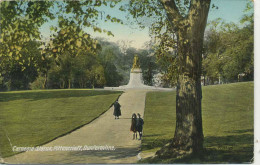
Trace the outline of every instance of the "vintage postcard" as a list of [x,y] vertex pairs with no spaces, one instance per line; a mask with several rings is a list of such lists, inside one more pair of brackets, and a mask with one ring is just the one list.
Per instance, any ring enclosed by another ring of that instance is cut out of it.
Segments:
[[30,0],[2,1],[0,3],[0,156],[0,163],[7,164],[132,164],[136,163],[147,164],[228,164],[254,163],[254,12],[254,2],[250,0],[46,0],[40,1]]

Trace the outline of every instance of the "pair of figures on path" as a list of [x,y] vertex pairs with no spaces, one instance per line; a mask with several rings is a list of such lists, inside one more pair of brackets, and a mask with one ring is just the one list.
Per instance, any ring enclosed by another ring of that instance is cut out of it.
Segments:
[[114,104],[114,111],[113,115],[115,116],[115,119],[119,119],[119,116],[121,116],[121,108],[120,110],[121,105],[117,102],[119,101],[117,99],[116,102]]
[[[143,119],[142,119],[140,114],[138,113],[136,116],[135,112],[132,116],[130,131],[131,131],[135,134],[133,134],[133,139],[137,139],[137,131],[139,134],[139,140],[141,140],[143,127],[144,122]],[[119,116],[121,116],[121,106],[118,102],[118,100],[116,100],[116,102],[114,104],[114,110],[113,114],[115,117],[115,119],[119,119]],[[137,116],[137,115],[138,115],[138,119]]]
[[[144,123],[143,119],[142,119],[140,114],[138,113],[136,116],[135,112],[132,116],[132,120],[130,130],[131,131],[134,133],[133,136],[133,140],[136,139],[137,139],[137,131],[139,134],[139,140],[141,140],[142,136],[143,125]],[[137,117],[138,114],[138,119]]]

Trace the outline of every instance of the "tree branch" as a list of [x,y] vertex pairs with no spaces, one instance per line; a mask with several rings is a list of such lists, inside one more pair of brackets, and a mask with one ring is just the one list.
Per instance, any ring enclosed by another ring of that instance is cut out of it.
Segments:
[[159,0],[162,5],[164,8],[166,12],[167,16],[167,17],[169,20],[172,26],[174,27],[173,23],[174,25],[175,23],[175,26],[179,24],[180,20],[183,20],[183,16],[180,13],[177,6],[176,5],[175,0]]

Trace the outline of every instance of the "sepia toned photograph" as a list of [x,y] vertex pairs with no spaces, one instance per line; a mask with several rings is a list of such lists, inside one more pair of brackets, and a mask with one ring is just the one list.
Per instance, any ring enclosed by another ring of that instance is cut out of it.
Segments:
[[254,62],[254,9],[255,5],[253,0],[40,0],[0,0],[0,164],[251,164],[255,162],[254,119]]

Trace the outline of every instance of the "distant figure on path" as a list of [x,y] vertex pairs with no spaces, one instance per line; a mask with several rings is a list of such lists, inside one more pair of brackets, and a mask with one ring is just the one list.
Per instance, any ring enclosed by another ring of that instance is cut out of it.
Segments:
[[141,140],[142,136],[143,125],[144,123],[143,119],[142,119],[140,114],[138,112],[137,116],[138,114],[137,123],[136,124],[137,130],[139,134],[139,140]]
[[137,121],[137,117],[135,113],[132,115],[131,125],[130,130],[131,131],[134,133],[133,136],[133,140],[136,139],[137,139],[137,132],[136,134],[137,130],[136,125]]
[[116,102],[114,104],[114,111],[113,115],[115,116],[115,119],[119,119],[119,116],[121,116],[121,112],[120,108],[121,106],[118,102],[118,100],[116,100]]

